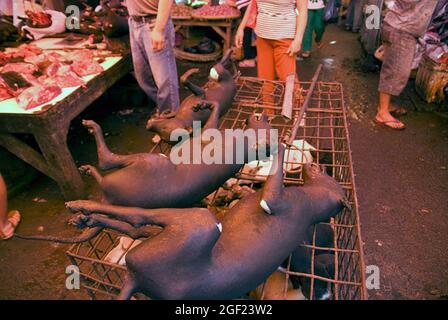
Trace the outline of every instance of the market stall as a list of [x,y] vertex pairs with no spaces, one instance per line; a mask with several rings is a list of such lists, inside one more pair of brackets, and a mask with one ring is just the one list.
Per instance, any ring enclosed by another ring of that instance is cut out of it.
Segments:
[[202,53],[188,53],[177,47],[175,51],[177,57],[188,60],[203,61],[212,61],[217,59],[232,46],[232,37],[235,24],[240,15],[239,11],[235,8],[226,5],[212,6],[206,5],[198,9],[195,9],[183,4],[174,5],[172,11],[172,16],[176,32],[184,31],[186,35],[189,35],[189,29],[192,27],[209,27],[215,31],[218,36],[222,39],[223,43],[222,48],[218,48],[212,52]]
[[[118,80],[132,70],[130,54],[114,54],[103,47],[97,46],[90,47],[86,39],[69,44],[62,38],[52,38],[36,41],[29,45],[7,50],[3,54],[12,54],[21,55],[20,50],[32,48],[36,51],[25,57],[28,62],[11,63],[7,63],[1,68],[3,76],[9,68],[17,71],[16,77],[24,77],[29,81],[24,88],[19,88],[20,92],[9,92],[11,96],[0,101],[0,145],[57,182],[65,198],[70,199],[79,198],[85,195],[83,182],[66,143],[70,122]],[[37,61],[47,64],[45,85],[38,85],[31,76],[27,77],[27,73],[13,68],[22,67],[35,68]],[[15,134],[29,134],[33,135],[41,151],[36,150],[15,136]],[[63,61],[73,60],[70,69],[64,69],[69,65],[51,59]],[[73,71],[75,67],[79,68],[77,75]],[[91,63],[83,58],[91,58]],[[52,66],[54,73],[50,75]],[[8,88],[3,93],[8,94]],[[79,60],[74,59],[78,54]]]

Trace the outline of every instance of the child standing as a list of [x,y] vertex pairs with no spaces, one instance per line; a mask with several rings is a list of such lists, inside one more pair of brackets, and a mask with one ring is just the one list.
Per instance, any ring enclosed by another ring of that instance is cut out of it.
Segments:
[[306,58],[310,57],[311,53],[312,44],[313,32],[315,33],[315,40],[318,48],[322,48],[322,40],[325,30],[325,25],[323,19],[324,10],[325,6],[324,0],[308,0],[308,17],[307,24],[304,35],[303,40],[303,50],[302,57]]

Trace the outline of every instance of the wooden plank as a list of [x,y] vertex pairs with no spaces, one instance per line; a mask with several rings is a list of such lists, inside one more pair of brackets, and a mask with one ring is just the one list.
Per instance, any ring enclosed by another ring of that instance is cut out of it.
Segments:
[[54,178],[63,193],[65,199],[70,200],[80,199],[84,197],[84,184],[66,143],[67,131],[65,128],[55,128],[48,127],[43,129],[40,133],[36,133],[35,136],[43,155],[46,160],[47,164],[55,170],[56,174]]
[[286,79],[286,83],[284,96],[282,110],[281,115],[287,119],[290,120],[292,119],[293,99],[295,77],[295,73],[291,74],[289,74]]
[[[118,80],[132,70],[132,61],[129,53],[113,66],[89,82],[86,88],[80,88],[56,105],[39,114],[0,114],[0,133],[1,137],[0,144],[17,156],[57,182],[64,196],[67,200],[84,198],[84,184],[74,162],[71,154],[66,143],[68,128],[72,120],[83,111],[95,100],[99,97]],[[42,152],[43,156],[33,149],[8,133],[29,133],[34,135]]]
[[57,175],[53,172],[52,168],[48,167],[47,163],[41,154],[25,143],[12,135],[8,134],[0,134],[0,145],[15,155],[35,168],[47,176],[55,180],[57,179]]

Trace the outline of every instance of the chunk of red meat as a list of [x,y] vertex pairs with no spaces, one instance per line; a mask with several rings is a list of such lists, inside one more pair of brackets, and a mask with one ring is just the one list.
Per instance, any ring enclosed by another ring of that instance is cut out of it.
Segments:
[[35,45],[31,44],[23,44],[16,48],[17,50],[16,54],[19,54],[25,56],[23,57],[27,57],[42,54],[43,52],[43,50]]
[[76,75],[71,69],[71,66],[58,63],[54,63],[47,68],[47,72],[48,78],[45,79],[46,83],[50,82],[56,84],[62,88],[65,88],[77,86],[81,86],[85,84],[83,80]]
[[94,54],[91,50],[85,49],[81,49],[83,50],[77,50],[70,54],[70,60],[75,61],[90,61],[94,59]]
[[38,70],[36,66],[30,63],[18,62],[16,63],[9,63],[4,66],[1,70],[2,73],[8,72],[12,72],[13,71],[22,74],[32,74]]
[[78,61],[74,61],[71,65],[71,70],[81,77],[94,74],[100,73],[104,70],[102,66],[100,64],[93,60],[89,61],[82,61],[76,60]]
[[0,85],[0,101],[1,101],[12,98],[13,96],[10,92],[10,90],[6,87],[1,84]]
[[37,85],[29,88],[25,90],[17,97],[17,101],[20,107],[26,110],[32,109],[36,107],[46,103],[52,100],[58,96],[63,90],[58,86],[53,84],[48,85]]
[[33,64],[37,66],[42,63],[49,62],[53,63],[57,62],[61,62],[65,60],[63,56],[61,54],[54,52],[46,54],[41,54],[24,58],[25,62]]

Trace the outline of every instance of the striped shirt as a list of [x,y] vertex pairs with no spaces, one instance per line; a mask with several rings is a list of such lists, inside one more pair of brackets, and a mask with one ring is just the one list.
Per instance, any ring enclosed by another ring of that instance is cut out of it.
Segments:
[[296,32],[296,0],[257,0],[258,13],[256,23],[255,33],[262,38],[274,40],[287,39],[294,39]]
[[236,3],[237,8],[240,10],[242,10],[240,9],[246,7],[250,4],[251,0],[237,0]]

